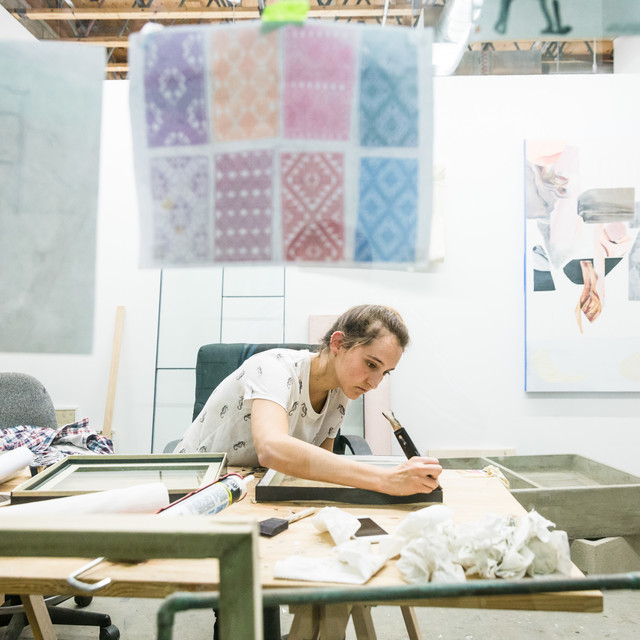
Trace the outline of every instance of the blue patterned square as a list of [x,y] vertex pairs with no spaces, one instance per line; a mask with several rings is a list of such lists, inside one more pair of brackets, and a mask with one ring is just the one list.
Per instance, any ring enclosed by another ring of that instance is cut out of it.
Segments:
[[414,262],[417,236],[418,208],[418,176],[419,162],[414,159],[380,158],[365,158],[361,160],[359,191],[359,203],[355,242],[355,262]]
[[359,114],[360,144],[364,146],[381,147],[417,147],[419,143],[419,125],[417,46],[410,40],[408,31],[385,29],[380,31],[367,31],[363,35],[360,87],[360,103]]

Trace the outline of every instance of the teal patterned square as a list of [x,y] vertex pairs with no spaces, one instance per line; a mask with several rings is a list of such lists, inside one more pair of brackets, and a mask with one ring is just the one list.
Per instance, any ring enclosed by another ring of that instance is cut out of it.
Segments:
[[388,29],[377,32],[367,32],[363,34],[361,65],[359,123],[361,145],[373,147],[417,147],[419,143],[418,75],[417,48],[414,42],[401,30]]

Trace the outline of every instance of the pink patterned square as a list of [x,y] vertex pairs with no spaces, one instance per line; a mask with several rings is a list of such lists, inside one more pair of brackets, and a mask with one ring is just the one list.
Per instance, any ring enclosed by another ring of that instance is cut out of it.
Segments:
[[344,260],[345,240],[344,203],[344,156],[340,153],[283,153],[281,157],[282,189],[282,212],[283,252],[285,260],[299,261],[328,262]]
[[215,261],[267,261],[272,259],[272,230],[273,208],[272,201],[273,155],[272,151],[249,151],[243,152],[220,154],[215,160]]
[[327,26],[306,24],[304,29],[290,28],[285,32],[284,50],[285,56],[283,103],[284,135],[289,138],[331,140],[348,140],[350,135],[351,111],[353,92],[355,53],[355,33],[350,29],[338,30]]

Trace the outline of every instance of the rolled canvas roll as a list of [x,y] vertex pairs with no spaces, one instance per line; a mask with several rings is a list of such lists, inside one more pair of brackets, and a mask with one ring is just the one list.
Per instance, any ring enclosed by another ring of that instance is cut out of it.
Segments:
[[167,487],[161,482],[143,484],[125,488],[96,492],[68,497],[51,499],[0,508],[0,518],[4,515],[57,515],[107,513],[154,513],[169,504],[169,497]]
[[26,467],[34,463],[34,457],[32,452],[26,447],[19,447],[0,455],[0,482],[10,479]]

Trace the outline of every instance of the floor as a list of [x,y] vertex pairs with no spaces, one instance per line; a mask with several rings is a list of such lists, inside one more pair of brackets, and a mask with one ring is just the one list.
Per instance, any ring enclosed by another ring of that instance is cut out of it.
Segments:
[[[572,638],[578,640],[601,640],[605,639],[630,640],[640,637],[640,591],[612,591],[604,594],[604,613],[593,614],[503,611],[421,608],[416,610],[424,640],[556,640]],[[109,613],[113,622],[120,630],[122,640],[152,640],[156,638],[156,613],[160,602],[156,600],[121,598],[95,598],[88,609]],[[212,640],[213,613],[195,610],[179,613],[176,618],[173,635],[174,640]],[[399,640],[408,638],[399,608],[379,606],[373,609],[373,618],[379,640]],[[55,626],[59,640],[86,640],[99,638],[97,629]],[[291,618],[284,607],[281,616],[283,634],[287,632]],[[350,623],[345,640],[355,640],[355,631]],[[34,638],[29,629],[24,630],[20,639]]]

